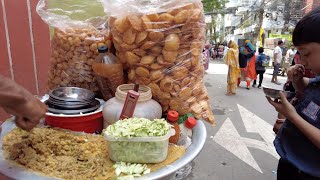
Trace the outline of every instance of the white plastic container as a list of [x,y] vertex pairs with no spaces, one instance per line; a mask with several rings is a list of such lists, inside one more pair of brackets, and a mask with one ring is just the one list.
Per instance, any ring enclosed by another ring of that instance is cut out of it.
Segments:
[[113,161],[118,162],[122,161],[132,163],[159,163],[163,161],[167,158],[169,140],[170,136],[174,135],[175,133],[174,129],[170,129],[165,136],[155,137],[144,137],[122,138],[114,138],[113,136],[103,135],[108,142],[108,148],[109,158]]
[[[156,119],[160,119],[162,115],[162,109],[160,104],[154,100],[152,99],[152,95],[151,90],[148,86],[140,85],[139,90],[140,95],[137,103],[132,117],[136,117],[149,119],[151,120]],[[133,84],[125,84],[118,86],[118,87],[114,98],[112,98],[106,102],[103,108],[104,125],[104,129],[105,128],[109,125],[114,123],[119,120],[122,110],[127,94],[128,90],[133,90],[134,86]]]

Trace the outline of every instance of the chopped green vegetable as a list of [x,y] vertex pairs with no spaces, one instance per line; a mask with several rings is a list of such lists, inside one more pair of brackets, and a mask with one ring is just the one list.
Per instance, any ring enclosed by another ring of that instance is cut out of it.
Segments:
[[150,169],[148,168],[146,164],[134,164],[122,162],[118,162],[112,166],[115,168],[115,172],[118,177],[121,173],[128,175],[130,176],[123,176],[120,178],[125,178],[138,177],[142,175],[144,175],[150,173]]
[[[163,119],[150,120],[143,118],[131,118],[127,119],[118,121],[114,124],[107,127],[103,132],[108,141],[109,156],[111,160],[118,162],[119,161],[127,162],[132,163],[157,163],[161,162],[166,159],[167,155],[168,148],[169,131],[172,126]],[[168,137],[160,138],[167,135]]]
[[109,157],[114,161],[120,161],[136,163],[158,163],[166,159],[167,155],[168,145],[168,140],[163,140],[165,141],[144,142],[140,142],[120,141],[111,141],[108,143],[109,153]]
[[160,119],[150,120],[143,118],[130,118],[128,119],[120,120],[116,122],[116,123],[109,126],[104,130],[104,134],[109,136],[113,136],[115,138],[128,137],[126,138],[137,137],[156,137],[163,136],[167,134],[171,127],[172,126],[163,119]]

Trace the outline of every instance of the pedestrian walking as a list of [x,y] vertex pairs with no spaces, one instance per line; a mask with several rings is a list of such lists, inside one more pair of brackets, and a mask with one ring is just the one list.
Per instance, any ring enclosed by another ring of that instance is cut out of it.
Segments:
[[286,119],[278,132],[274,142],[275,147],[280,157],[277,172],[277,179],[281,180],[296,179],[301,180],[308,179],[320,179],[320,95],[320,77],[310,78],[303,77],[305,68],[310,68],[315,74],[320,74],[320,63],[319,59],[320,53],[320,7],[319,7],[309,13],[300,20],[294,29],[292,39],[294,44],[301,54],[300,64],[294,65],[288,69],[288,80],[291,81],[295,89],[297,101],[295,101],[293,105],[288,101],[284,94],[280,92],[281,99],[272,100],[268,98],[269,103],[273,105],[278,112],[283,115]]
[[246,87],[249,91],[250,88],[250,85],[252,80],[256,79],[256,75],[255,64],[256,61],[255,50],[253,46],[249,40],[246,40],[245,42],[245,46],[240,48],[240,52],[239,59],[241,59],[240,65],[241,67],[241,76],[238,80],[238,86],[240,85],[241,81],[246,81]]
[[279,42],[278,40],[278,44],[275,48],[274,51],[274,55],[273,68],[274,66],[273,76],[271,82],[276,84],[279,85],[282,83],[279,83],[277,77],[279,73],[280,65],[282,61],[283,56],[282,55],[282,51],[281,47],[283,46],[283,42],[281,39]]
[[[281,76],[285,76],[285,75],[287,72],[287,70],[290,66],[292,62],[292,60],[296,52],[295,53],[294,46],[291,46],[286,52],[284,57],[283,58],[281,68],[282,69],[281,72]],[[282,50],[283,52],[283,49]]]
[[216,59],[218,59],[218,54],[219,56],[218,49],[218,44],[215,44],[214,49],[215,60]]
[[[261,87],[263,80],[263,76],[266,70],[265,67],[267,62],[267,58],[265,54],[264,53],[264,48],[262,47],[261,46],[258,50],[259,54],[256,59],[256,74],[259,75],[259,81],[258,88],[262,88]],[[256,78],[253,83],[252,87],[255,87],[256,85]]]
[[228,46],[229,48],[227,54],[224,58],[224,62],[228,65],[227,87],[227,94],[225,95],[235,95],[236,93],[237,85],[237,81],[240,76],[239,57],[239,52],[237,44],[233,41],[229,41]]
[[285,58],[287,62],[287,64],[288,62],[290,66],[291,65],[295,55],[297,52],[294,47],[295,46],[291,46],[289,50],[287,52]]
[[209,55],[210,48],[210,44],[206,44],[204,50],[203,54],[204,62],[203,63],[205,71],[206,69],[207,71],[209,67],[210,53]]

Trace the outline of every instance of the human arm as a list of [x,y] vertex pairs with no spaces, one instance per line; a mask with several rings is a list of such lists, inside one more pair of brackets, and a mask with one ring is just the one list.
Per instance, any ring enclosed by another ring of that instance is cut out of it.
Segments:
[[291,81],[297,93],[302,93],[307,85],[309,84],[309,78],[303,77],[305,72],[305,69],[303,65],[299,64],[289,67],[288,71],[287,72],[288,77],[288,81]]
[[278,116],[275,123],[273,127],[273,131],[274,131],[276,135],[280,129],[282,125],[285,121],[285,116],[281,115],[283,114],[278,113]]
[[0,107],[3,107],[5,111],[11,114],[16,116],[16,122],[17,126],[23,129],[28,130],[32,129],[34,127],[39,123],[40,119],[44,117],[46,112],[46,106],[29,92],[25,89],[11,80],[0,75]]
[[273,105],[277,111],[281,114],[282,114],[302,132],[314,145],[320,149],[320,129],[312,125],[305,120],[297,113],[295,109],[289,102],[285,96],[281,91],[280,93],[280,99],[271,100],[271,98],[267,97],[267,99],[271,105]]
[[279,53],[281,53],[281,49],[277,47],[274,49],[274,55],[273,53],[274,62],[273,60],[274,64],[278,64],[278,59],[275,58],[277,58]]

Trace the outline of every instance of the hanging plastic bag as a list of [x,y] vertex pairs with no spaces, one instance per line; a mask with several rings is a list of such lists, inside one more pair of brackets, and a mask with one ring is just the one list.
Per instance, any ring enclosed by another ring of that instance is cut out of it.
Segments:
[[98,87],[91,66],[98,54],[97,47],[107,45],[105,46],[111,47],[111,38],[105,24],[107,19],[101,2],[97,0],[84,0],[75,2],[74,0],[39,0],[37,7],[37,12],[47,24],[54,28],[53,34],[51,40],[51,47],[50,70],[48,76],[48,80],[47,84],[48,90],[62,86],[74,86],[88,89],[95,92],[98,92]]
[[153,98],[161,104],[164,112],[170,109],[178,111],[182,115],[189,113],[194,114],[197,119],[205,119],[215,125],[213,114],[210,108],[207,91],[203,84],[204,68],[201,62],[201,55],[205,40],[205,24],[202,4],[200,0],[147,0],[143,1],[129,0],[103,0],[105,12],[109,13],[110,17],[109,22],[117,57],[125,64],[128,69],[128,78],[131,83],[143,84],[149,86],[152,90]]

